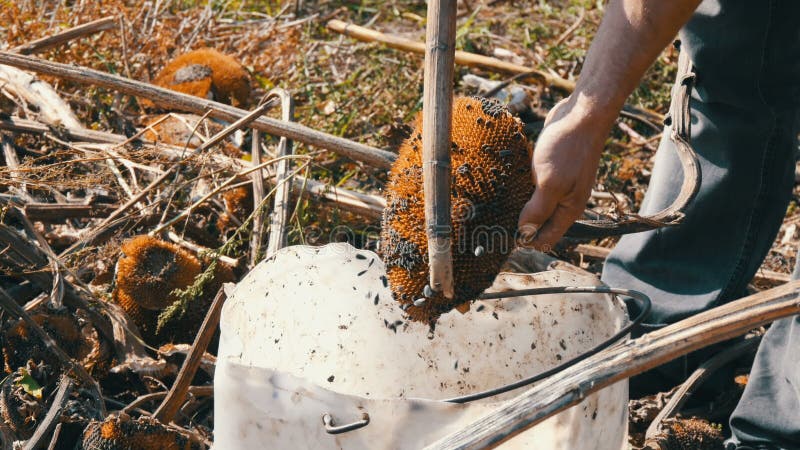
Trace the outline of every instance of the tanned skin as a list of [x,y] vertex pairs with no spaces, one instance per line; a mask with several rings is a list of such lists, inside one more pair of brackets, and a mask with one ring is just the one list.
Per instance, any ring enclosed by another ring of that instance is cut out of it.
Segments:
[[532,164],[533,180],[536,190],[521,212],[519,222],[522,245],[548,251],[581,215],[595,181],[604,144],[626,99],[636,87],[647,69],[674,38],[679,30],[689,19],[702,0],[612,0],[607,4],[605,15],[589,50],[574,93],[551,110],[536,144]]

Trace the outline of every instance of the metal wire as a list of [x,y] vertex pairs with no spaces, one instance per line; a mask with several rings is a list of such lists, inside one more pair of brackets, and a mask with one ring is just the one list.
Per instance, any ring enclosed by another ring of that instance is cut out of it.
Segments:
[[444,402],[457,403],[466,403],[498,395],[529,385],[546,378],[570,367],[586,359],[611,346],[624,337],[635,327],[642,323],[649,313],[651,308],[651,299],[643,293],[633,290],[614,288],[603,286],[581,287],[565,287],[549,287],[507,291],[503,292],[482,294],[478,299],[487,300],[534,295],[587,293],[613,294],[628,297],[638,302],[641,310],[631,322],[611,337],[595,347],[584,353],[557,366],[535,375],[509,384],[485,391],[443,400]]

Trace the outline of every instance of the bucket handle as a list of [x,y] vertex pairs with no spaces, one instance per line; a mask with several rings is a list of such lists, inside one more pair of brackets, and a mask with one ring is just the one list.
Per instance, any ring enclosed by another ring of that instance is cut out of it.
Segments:
[[363,412],[361,420],[343,425],[336,425],[333,416],[327,412],[321,417],[327,434],[335,435],[357,430],[366,426],[370,423],[370,417],[367,412]]
[[499,395],[534,383],[558,373],[610,347],[628,336],[632,329],[639,326],[648,317],[652,304],[650,298],[645,294],[634,290],[615,288],[604,286],[577,287],[573,286],[554,286],[480,294],[479,299],[486,300],[552,294],[567,294],[588,293],[621,295],[629,298],[638,304],[638,314],[626,325],[616,333],[595,347],[557,366],[532,376],[493,389],[443,400],[443,402],[456,403],[466,403]]

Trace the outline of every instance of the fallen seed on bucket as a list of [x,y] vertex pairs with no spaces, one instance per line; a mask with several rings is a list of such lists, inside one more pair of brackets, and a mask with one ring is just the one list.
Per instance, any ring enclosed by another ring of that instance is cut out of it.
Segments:
[[476,257],[479,257],[483,255],[485,251],[484,247],[479,245],[474,249],[474,253]]

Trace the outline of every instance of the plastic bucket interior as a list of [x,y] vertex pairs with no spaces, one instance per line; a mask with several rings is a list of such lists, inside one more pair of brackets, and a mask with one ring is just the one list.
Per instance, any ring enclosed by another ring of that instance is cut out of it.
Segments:
[[[492,410],[519,391],[461,405],[440,400],[497,387],[543,371],[596,346],[627,323],[624,305],[613,296],[602,294],[559,294],[474,302],[466,314],[454,311],[440,317],[435,327],[407,320],[388,290],[384,265],[376,254],[344,244],[330,244],[322,247],[290,246],[258,265],[230,291],[221,318],[221,339],[215,379],[215,449],[283,448],[420,449]],[[615,450],[627,448],[627,381],[623,381],[587,397],[579,404],[552,417],[503,444],[502,448],[590,449]],[[552,264],[546,271],[539,253],[519,253],[507,264],[514,269],[536,273],[500,273],[489,292],[549,286],[589,286],[602,284],[596,277],[566,264]],[[328,416],[334,426],[362,425],[367,414],[370,423],[342,434],[329,434],[322,417]]]

